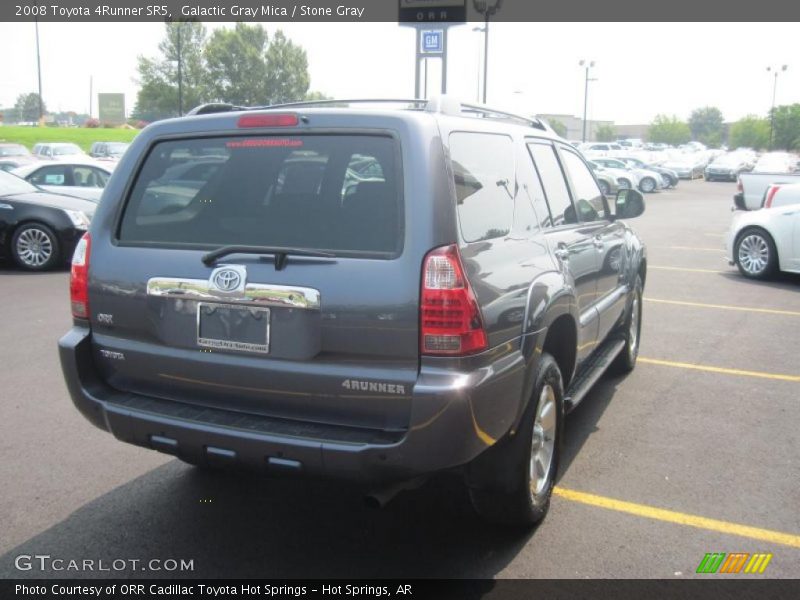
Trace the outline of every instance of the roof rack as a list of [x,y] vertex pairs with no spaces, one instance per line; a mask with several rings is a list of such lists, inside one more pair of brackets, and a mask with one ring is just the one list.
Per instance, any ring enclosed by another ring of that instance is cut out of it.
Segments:
[[402,104],[414,110],[423,110],[432,113],[463,117],[468,116],[509,121],[546,131],[553,132],[552,128],[544,121],[535,117],[531,118],[518,115],[479,104],[464,103],[451,96],[442,95],[427,99],[389,99],[385,98],[371,99],[334,99],[303,101],[284,103],[262,106],[245,107],[224,103],[210,103],[201,105],[188,112],[186,116],[236,111],[265,110],[293,108],[311,108],[319,106],[339,107],[344,105],[361,104]]

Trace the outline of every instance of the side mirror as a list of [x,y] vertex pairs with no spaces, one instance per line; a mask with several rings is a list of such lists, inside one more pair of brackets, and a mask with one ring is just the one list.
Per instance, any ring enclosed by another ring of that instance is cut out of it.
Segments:
[[628,219],[640,216],[645,211],[644,197],[639,191],[631,189],[622,189],[617,192],[615,203],[615,217],[619,219]]

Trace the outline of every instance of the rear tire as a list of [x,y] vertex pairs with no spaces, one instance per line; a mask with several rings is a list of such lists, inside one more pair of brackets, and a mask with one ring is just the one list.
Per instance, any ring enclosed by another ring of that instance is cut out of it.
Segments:
[[61,263],[61,251],[58,238],[51,228],[41,223],[33,222],[21,225],[14,233],[11,240],[11,254],[16,264],[25,269],[33,271],[46,271]]
[[640,191],[644,193],[650,193],[654,192],[657,187],[657,182],[653,178],[649,177],[645,177],[640,181],[639,186]]
[[609,367],[614,374],[625,374],[631,372],[635,367],[638,357],[641,334],[642,310],[642,291],[643,287],[641,278],[637,275],[633,294],[628,312],[622,328],[622,333],[625,341],[625,345]]
[[751,279],[766,279],[772,276],[776,272],[778,264],[777,250],[771,236],[761,228],[748,228],[738,235],[734,247],[734,258],[741,274]]
[[484,461],[480,469],[493,475],[493,480],[470,488],[470,497],[474,508],[481,517],[491,522],[521,527],[529,527],[541,521],[547,514],[558,467],[563,426],[563,403],[564,393],[561,373],[555,359],[547,353],[542,353],[540,360],[532,397],[521,420],[516,435],[505,438],[476,460]]

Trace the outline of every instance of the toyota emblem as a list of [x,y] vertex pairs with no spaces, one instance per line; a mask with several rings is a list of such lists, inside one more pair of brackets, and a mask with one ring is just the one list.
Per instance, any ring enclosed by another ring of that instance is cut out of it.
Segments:
[[215,287],[221,291],[228,292],[233,291],[239,288],[242,282],[242,278],[239,272],[230,268],[223,268],[215,272],[212,277],[212,281]]

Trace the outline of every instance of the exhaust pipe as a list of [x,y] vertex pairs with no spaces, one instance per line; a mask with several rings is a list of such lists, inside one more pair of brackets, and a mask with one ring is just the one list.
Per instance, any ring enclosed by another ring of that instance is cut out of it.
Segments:
[[364,497],[364,501],[366,506],[373,509],[379,509],[383,508],[401,492],[406,491],[414,490],[422,486],[429,479],[425,476],[399,482],[370,491]]

